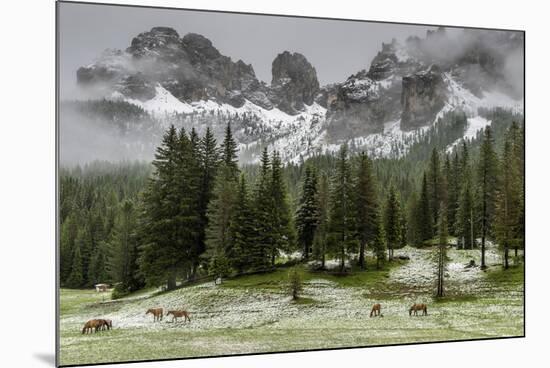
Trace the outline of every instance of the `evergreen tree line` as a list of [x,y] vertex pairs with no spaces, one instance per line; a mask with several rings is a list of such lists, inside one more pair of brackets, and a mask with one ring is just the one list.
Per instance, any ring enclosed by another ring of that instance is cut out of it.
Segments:
[[420,188],[412,195],[408,205],[409,211],[408,218],[409,222],[407,242],[413,244],[421,244],[437,236],[445,238],[449,235],[456,238],[458,247],[464,249],[481,248],[481,267],[486,268],[485,252],[487,240],[496,241],[504,251],[504,267],[509,268],[508,251],[513,248],[517,257],[517,249],[524,247],[524,128],[514,122],[504,133],[502,147],[497,150],[492,127],[488,126],[483,130],[477,154],[474,158],[471,154],[472,145],[463,141],[459,148],[451,152],[440,152],[434,148],[426,169],[423,174]]
[[[507,268],[509,250],[523,247],[524,238],[524,166],[523,127],[513,122],[500,136],[498,148],[491,126],[485,129],[482,136],[472,142],[463,142],[450,153],[433,146],[429,160],[384,159],[372,160],[365,152],[351,156],[345,144],[336,157],[316,156],[299,165],[282,165],[279,153],[263,149],[259,167],[239,167],[237,157],[238,148],[228,123],[223,140],[219,146],[209,128],[201,138],[193,129],[188,133],[172,126],[166,131],[150,168],[142,165],[115,173],[110,172],[87,176],[75,170],[61,173],[61,284],[68,287],[87,287],[99,282],[114,282],[119,292],[133,291],[147,285],[176,287],[178,280],[191,280],[206,274],[217,276],[272,270],[281,255],[300,251],[304,261],[312,261],[323,270],[327,259],[338,259],[340,272],[348,271],[351,264],[367,270],[370,250],[377,267],[393,257],[393,250],[408,244],[417,246],[433,240],[447,243],[447,236],[456,237],[459,248],[481,247],[481,264],[485,267],[485,246],[488,238],[502,246]],[[393,178],[387,173],[401,172]]]
[[90,287],[97,283],[116,279],[123,282],[126,290],[137,290],[145,284],[137,273],[136,203],[150,173],[149,165],[138,163],[126,163],[115,165],[102,162],[75,168],[70,170],[62,169],[60,173],[60,203],[59,207],[60,227],[60,282],[63,287]]

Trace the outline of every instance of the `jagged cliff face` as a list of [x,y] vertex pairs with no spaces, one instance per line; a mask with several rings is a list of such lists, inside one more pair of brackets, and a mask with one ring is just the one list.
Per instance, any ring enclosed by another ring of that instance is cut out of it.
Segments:
[[293,115],[304,110],[304,105],[312,105],[315,97],[319,91],[319,84],[315,69],[302,54],[285,51],[277,56],[272,63],[272,72],[271,95],[274,102],[279,109]]
[[401,125],[407,128],[408,130],[426,125],[426,121],[433,121],[438,112],[442,109],[447,98],[447,90],[439,67],[432,65],[429,69],[406,76],[402,78],[402,85],[401,102],[402,108],[401,121]]
[[428,31],[426,38],[411,37],[402,45],[394,40],[387,44],[382,44],[382,48],[372,61],[368,71],[364,70],[351,76],[338,86],[336,97],[330,105],[327,118],[330,122],[329,133],[338,140],[346,135],[369,134],[383,131],[384,122],[400,119],[401,130],[408,131],[431,124],[440,110],[444,108],[451,92],[450,83],[455,81],[478,98],[483,98],[483,91],[492,90],[500,90],[516,98],[522,98],[523,90],[507,79],[507,58],[517,50],[522,50],[523,40],[521,34],[506,32],[490,32],[475,30],[466,30],[461,35],[449,34],[443,27],[433,31]]
[[[523,62],[523,33],[472,30],[448,31],[442,28],[428,32],[425,38],[411,37],[401,44],[395,40],[384,44],[368,66],[340,82],[324,86],[319,85],[316,70],[303,54],[282,51],[272,62],[272,79],[270,85],[256,78],[252,65],[222,55],[206,37],[192,33],[181,37],[173,28],[157,27],[136,36],[126,50],[106,50],[94,63],[77,69],[77,82],[84,88],[101,87],[105,97],[123,100],[139,106],[154,115],[177,113],[214,117],[229,116],[234,122],[235,135],[254,161],[260,147],[266,144],[281,151],[283,159],[296,161],[315,153],[325,153],[346,142],[371,152],[386,152],[416,130],[430,125],[446,112],[461,108],[471,117],[477,116],[479,107],[518,106],[523,96],[523,74],[510,72],[516,63]],[[194,119],[199,130],[206,119]],[[217,122],[208,122],[213,127]]]
[[175,30],[167,27],[156,27],[147,32],[143,32],[133,39],[130,46],[124,51],[118,50],[108,50],[93,64],[77,69],[77,81],[82,86],[92,86],[102,82],[116,91],[129,98],[145,101],[154,97],[156,85],[160,85],[182,102],[193,102],[203,100],[211,100],[221,103],[227,103],[235,107],[242,107],[246,100],[270,111],[275,106],[288,114],[296,114],[304,110],[304,104],[311,105],[319,89],[316,71],[303,55],[296,53],[292,54],[286,51],[278,55],[273,62],[273,78],[271,86],[258,80],[252,66],[240,60],[235,62],[220,53],[207,38],[197,34],[190,33],[181,38]]
[[125,51],[115,50],[102,55],[97,62],[89,66],[80,68],[77,72],[78,84],[85,86],[103,82],[112,85],[115,90],[128,97],[144,101],[155,96],[155,87],[158,83],[180,101],[213,100],[228,103],[239,108],[246,98],[261,106],[272,107],[266,95],[266,86],[257,80],[252,66],[240,60],[234,62],[228,57],[221,54],[206,37],[196,34],[187,34],[182,39],[174,29],[163,27],[155,27],[151,31],[142,33],[133,39],[130,46]]

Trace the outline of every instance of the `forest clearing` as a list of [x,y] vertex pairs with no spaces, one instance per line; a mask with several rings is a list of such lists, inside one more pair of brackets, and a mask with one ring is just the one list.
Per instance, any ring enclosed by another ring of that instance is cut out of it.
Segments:
[[[97,363],[115,360],[121,361],[240,354],[248,353],[350,347],[435,341],[477,339],[523,335],[524,300],[523,295],[523,264],[515,265],[503,271],[501,254],[496,247],[489,247],[486,254],[488,269],[483,272],[478,266],[467,268],[470,259],[479,264],[479,249],[465,250],[449,249],[446,282],[447,295],[442,298],[434,298],[434,282],[433,249],[407,247],[395,250],[395,259],[380,270],[374,270],[375,259],[368,254],[367,268],[373,266],[371,270],[354,272],[346,276],[311,271],[304,265],[299,266],[304,287],[300,298],[294,302],[288,291],[288,268],[282,267],[271,273],[245,276],[224,280],[221,285],[208,281],[166,292],[155,289],[145,289],[115,301],[94,290],[61,290],[61,364]],[[184,308],[190,311],[192,321],[172,323],[170,317],[155,323],[151,315],[145,316],[146,309],[159,306],[170,309]],[[113,329],[89,335],[81,335],[82,323],[89,318],[108,318],[113,320]],[[408,309],[415,302],[428,304],[428,316],[409,317]],[[368,318],[373,303],[381,303],[383,317]]]

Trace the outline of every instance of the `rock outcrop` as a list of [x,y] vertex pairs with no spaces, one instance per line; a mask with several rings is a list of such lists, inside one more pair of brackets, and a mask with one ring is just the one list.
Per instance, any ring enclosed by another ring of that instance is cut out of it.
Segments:
[[409,75],[402,78],[402,87],[401,102],[402,106],[401,129],[406,130],[411,130],[426,125],[427,122],[433,121],[438,112],[442,109],[447,98],[447,92],[441,71],[436,65],[432,65],[426,70]]
[[272,64],[271,98],[279,109],[293,115],[303,110],[305,105],[311,105],[319,92],[319,84],[315,68],[309,62],[302,54],[285,51],[275,58]]

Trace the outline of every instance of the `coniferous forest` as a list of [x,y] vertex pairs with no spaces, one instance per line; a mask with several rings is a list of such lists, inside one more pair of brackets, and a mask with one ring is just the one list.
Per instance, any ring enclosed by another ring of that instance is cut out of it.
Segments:
[[444,296],[445,253],[448,247],[479,250],[478,264],[485,269],[487,244],[496,244],[500,249],[504,270],[521,261],[518,251],[524,249],[524,132],[523,117],[501,109],[481,111],[493,122],[471,139],[457,141],[464,129],[466,118],[458,113],[449,114],[432,128],[417,136],[407,155],[393,158],[376,158],[343,145],[337,155],[318,155],[296,164],[284,164],[278,152],[264,148],[258,165],[239,166],[237,145],[228,121],[223,140],[217,142],[209,128],[203,135],[170,126],[165,132],[152,162],[97,162],[60,169],[60,280],[63,288],[87,288],[99,283],[115,284],[114,298],[151,286],[173,289],[185,283],[208,278],[230,278],[238,275],[272,271],[289,265],[284,262],[290,254],[299,254],[298,262],[307,263],[312,270],[323,272],[329,259],[337,262],[336,274],[346,275],[378,269],[394,261],[394,251],[408,245],[415,247],[437,246],[434,251],[435,279],[434,295]]

